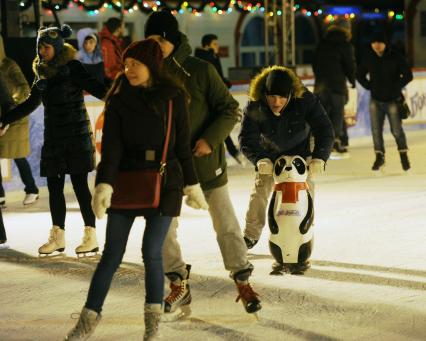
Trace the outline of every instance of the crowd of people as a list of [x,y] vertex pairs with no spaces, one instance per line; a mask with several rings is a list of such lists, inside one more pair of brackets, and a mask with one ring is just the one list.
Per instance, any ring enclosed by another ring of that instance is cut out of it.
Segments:
[[[47,178],[52,226],[47,242],[39,248],[39,253],[47,255],[65,250],[65,226],[66,206],[64,192],[65,175],[70,176],[84,222],[83,241],[75,250],[76,255],[99,251],[96,234],[96,217],[100,219],[107,213],[106,239],[102,255],[95,271],[78,321],[64,340],[83,340],[91,335],[101,319],[101,311],[114,274],[122,261],[131,228],[136,217],[143,216],[146,221],[142,244],[142,252],[145,269],[145,341],[156,338],[162,314],[191,314],[190,265],[184,261],[177,236],[178,221],[184,196],[188,206],[209,211],[225,267],[236,286],[238,297],[247,313],[255,313],[262,308],[260,298],[248,281],[254,269],[247,256],[247,250],[256,245],[266,221],[266,207],[273,188],[273,164],[280,155],[298,155],[304,158],[309,168],[308,186],[313,198],[315,176],[324,172],[331,153],[347,154],[347,135],[344,122],[344,106],[348,99],[347,80],[355,88],[355,80],[371,92],[371,120],[376,159],[372,168],[378,171],[384,164],[383,125],[387,115],[400,153],[403,170],[409,170],[408,149],[396,102],[401,97],[401,90],[413,77],[403,58],[392,51],[384,35],[374,35],[369,53],[357,69],[348,31],[334,26],[328,29],[316,52],[313,68],[316,77],[314,93],[308,90],[292,70],[282,66],[267,67],[250,82],[249,101],[244,111],[239,139],[240,152],[228,135],[241,117],[238,104],[229,91],[230,83],[223,75],[219,57],[218,36],[211,34],[202,37],[202,49],[197,49],[194,57],[186,35],[180,31],[176,18],[168,11],[157,11],[149,16],[145,26],[145,39],[125,47],[122,40],[123,22],[115,18],[109,18],[100,34],[88,27],[77,32],[79,51],[64,41],[73,32],[69,26],[40,28],[37,36],[36,57],[33,63],[35,81],[29,88],[16,62],[6,57],[0,39],[0,136],[0,158],[14,159],[25,187],[24,205],[30,205],[38,199],[38,190],[26,157],[29,153],[28,115],[42,103],[44,107],[44,138],[40,162],[40,175]],[[164,172],[160,200],[158,206],[139,208],[118,208],[111,204],[118,189],[116,179],[120,172],[157,168]],[[255,167],[255,180],[246,216],[246,225],[242,233],[229,193],[225,149],[225,143],[231,155],[240,163],[242,153]],[[93,197],[88,185],[88,173],[95,169],[94,148],[90,123],[84,102],[84,90],[105,102],[101,160],[98,165]],[[5,245],[7,238],[0,209],[0,245]],[[170,281],[170,291],[164,299],[164,275]],[[0,185],[0,205],[5,205],[4,191]],[[307,270],[309,261],[297,265]]]

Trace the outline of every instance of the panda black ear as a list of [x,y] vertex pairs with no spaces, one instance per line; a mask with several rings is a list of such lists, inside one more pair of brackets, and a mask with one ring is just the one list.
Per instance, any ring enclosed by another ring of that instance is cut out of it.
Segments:
[[286,164],[286,160],[283,158],[282,158],[277,161],[274,167],[274,169],[275,175],[278,176],[282,173],[282,171],[284,168]]

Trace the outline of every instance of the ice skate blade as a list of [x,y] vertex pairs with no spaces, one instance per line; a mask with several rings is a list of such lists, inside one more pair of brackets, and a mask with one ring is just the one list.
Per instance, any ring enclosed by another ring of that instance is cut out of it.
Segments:
[[56,251],[55,251],[49,254],[43,253],[39,253],[38,257],[41,258],[47,258],[45,259],[52,258],[61,258],[66,256],[66,254],[62,251],[58,251],[60,250]]
[[386,175],[386,172],[385,167],[382,167],[378,170],[372,170],[373,174],[378,177]]
[[78,259],[91,258],[95,258],[98,254],[99,248],[96,248],[91,251],[83,252],[76,253]]
[[192,311],[190,305],[180,306],[175,312],[168,313],[164,313],[161,318],[162,323],[163,322],[174,322],[186,319],[191,315]]
[[350,154],[348,152],[344,153],[332,152],[329,158],[332,160],[337,160],[348,159],[350,158]]
[[260,316],[258,311],[250,314],[253,315],[255,317],[256,321],[260,321]]

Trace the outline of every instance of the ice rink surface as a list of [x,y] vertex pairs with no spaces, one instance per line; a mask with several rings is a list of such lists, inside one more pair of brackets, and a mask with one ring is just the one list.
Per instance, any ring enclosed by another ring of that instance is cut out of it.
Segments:
[[[235,303],[236,289],[224,268],[208,213],[184,207],[180,221],[179,236],[185,260],[192,265],[193,314],[189,319],[175,323],[161,323],[162,340],[426,340],[426,130],[408,132],[409,155],[412,166],[412,174],[403,174],[392,136],[386,136],[386,175],[376,176],[370,170],[374,157],[369,137],[354,140],[350,149],[351,158],[344,160],[330,160],[325,174],[316,180],[315,209],[315,241],[311,269],[303,276],[286,275],[277,277],[269,275],[272,260],[268,247],[269,229],[265,227],[261,240],[248,254],[255,268],[251,282],[264,303],[259,321],[244,312],[241,303]],[[42,197],[34,207],[23,208],[21,204],[23,193],[8,195],[8,208],[3,212],[10,248],[0,251],[0,340],[61,340],[75,322],[69,314],[81,310],[97,259],[76,260],[74,250],[82,238],[83,224],[74,194],[67,194],[66,257],[43,259],[37,258],[37,248],[47,240],[51,223],[46,192],[42,192]],[[140,249],[144,222],[141,218],[136,221],[130,236],[124,263],[117,273],[103,309],[103,318],[92,338],[96,340],[141,340],[143,333],[143,313],[144,285]],[[254,177],[254,168],[229,165],[229,189],[242,228]],[[103,246],[106,220],[98,221],[98,242]]]

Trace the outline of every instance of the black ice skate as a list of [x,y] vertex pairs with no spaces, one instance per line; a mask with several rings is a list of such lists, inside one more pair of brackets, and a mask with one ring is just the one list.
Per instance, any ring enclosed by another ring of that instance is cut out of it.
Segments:
[[383,173],[384,172],[385,162],[384,154],[380,152],[376,152],[376,158],[374,163],[372,167],[372,171],[377,172],[379,171]]
[[244,239],[247,249],[251,249],[257,244],[258,240],[249,238],[249,237],[244,236]]
[[410,168],[410,163],[408,159],[408,156],[406,151],[401,151],[400,154],[400,158],[402,167],[405,172],[407,172],[409,171],[411,167]]
[[191,265],[187,264],[186,268],[187,272],[187,276],[184,280],[181,275],[177,273],[167,273],[166,275],[170,281],[170,287],[171,291],[168,296],[164,300],[164,314],[162,318],[163,322],[171,322],[188,317],[191,313],[191,309],[190,305],[192,300],[189,283],[188,282],[190,273]]
[[335,141],[330,157],[330,159],[336,159],[334,160],[342,159],[346,159],[350,157],[349,152],[348,154],[348,149],[341,144],[340,140],[335,140]]

